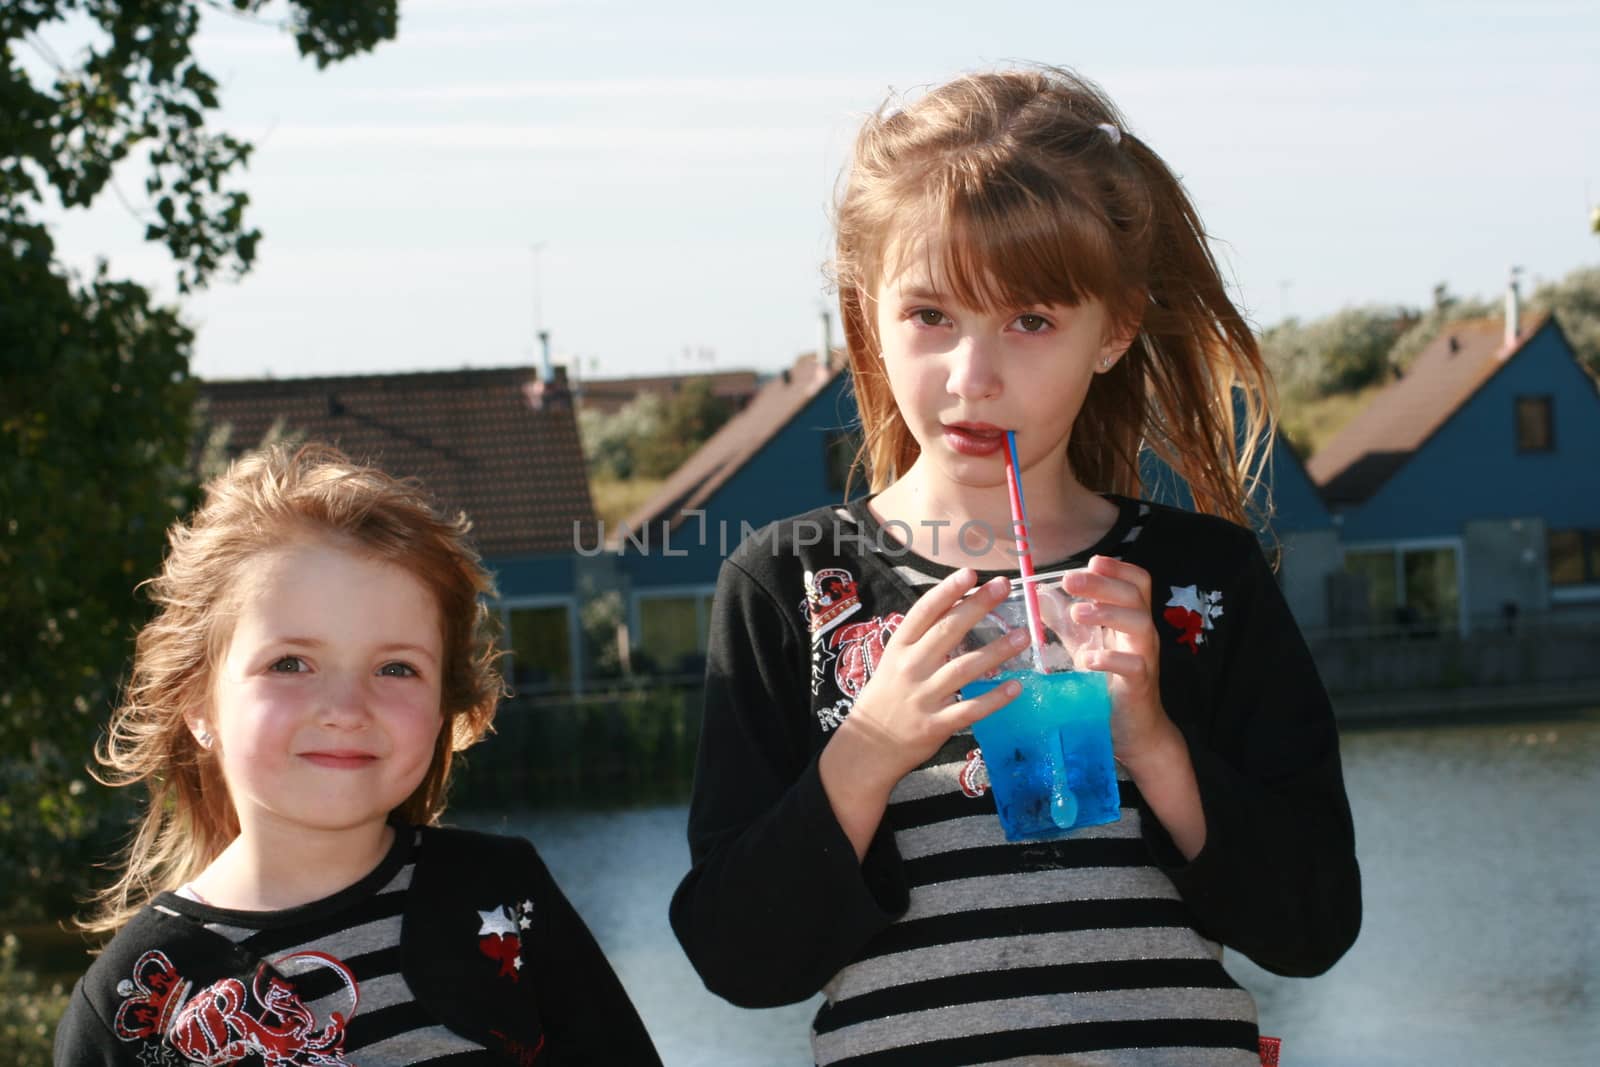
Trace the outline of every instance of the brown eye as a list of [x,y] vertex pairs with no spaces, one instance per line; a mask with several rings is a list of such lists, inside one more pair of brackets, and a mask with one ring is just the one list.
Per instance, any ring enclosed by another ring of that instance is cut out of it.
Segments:
[[1039,332],[1049,327],[1049,321],[1042,316],[1035,314],[1025,314],[1018,317],[1017,323],[1023,332],[1034,333]]
[[944,320],[944,314],[936,309],[926,308],[917,310],[913,314],[917,321],[922,325],[931,327],[940,325]]
[[270,665],[269,670],[278,673],[302,673],[307,669],[303,660],[295,656],[285,656],[275,661]]

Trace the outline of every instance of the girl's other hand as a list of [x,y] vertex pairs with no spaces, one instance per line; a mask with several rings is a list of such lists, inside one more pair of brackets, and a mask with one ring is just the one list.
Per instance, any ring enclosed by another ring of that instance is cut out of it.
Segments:
[[1138,566],[1103,556],[1094,556],[1085,568],[1065,575],[1063,586],[1067,592],[1086,599],[1072,604],[1071,617],[1081,624],[1105,627],[1107,647],[1084,654],[1082,666],[1106,673],[1113,706],[1112,729],[1115,757],[1131,770],[1151,754],[1168,750],[1176,730],[1161,704],[1159,684],[1159,639],[1151,610],[1151,579],[1149,573]]
[[1196,775],[1185,738],[1164,711],[1159,691],[1159,639],[1151,609],[1151,576],[1139,566],[1096,555],[1085,569],[1067,574],[1062,585],[1069,593],[1089,599],[1072,604],[1071,615],[1079,623],[1106,627],[1108,648],[1085,654],[1083,666],[1106,672],[1113,707],[1112,736],[1115,756],[1136,783],[1145,802],[1185,859],[1192,860],[1202,851],[1209,835]]
[[862,857],[882,816],[895,783],[934,754],[949,737],[1006,704],[1021,691],[1013,680],[970,700],[960,699],[960,688],[996,670],[1028,643],[1028,634],[1022,629],[1005,635],[977,650],[952,656],[973,625],[1007,597],[1010,582],[997,577],[962,600],[977,580],[974,571],[964,567],[922,595],[900,623],[874,672],[820,757],[819,772],[839,823]]

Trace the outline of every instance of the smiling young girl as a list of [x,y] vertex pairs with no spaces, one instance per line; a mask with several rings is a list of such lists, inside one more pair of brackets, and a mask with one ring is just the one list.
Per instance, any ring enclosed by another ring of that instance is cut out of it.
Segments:
[[[1093,86],[1062,70],[1036,69],[962,77],[866,122],[837,208],[837,281],[872,496],[786,521],[745,542],[722,568],[712,615],[704,724],[688,831],[693,865],[672,902],[673,929],[709,988],[739,1005],[776,1005],[823,993],[811,1040],[817,1064],[1098,1064],[1246,1065],[1260,1058],[1255,1003],[1221,965],[1224,944],[1283,974],[1318,974],[1350,946],[1360,923],[1359,877],[1331,707],[1254,534],[1243,526],[1255,466],[1265,427],[1266,376],[1250,330],[1227,297],[1194,210],[1173,174]],[[967,701],[958,691],[1015,654],[1025,631],[957,656],[961,636],[1004,596],[1017,565],[1005,471],[1005,431],[1014,431],[1038,570],[1067,567],[1078,621],[1106,628],[1108,646],[1080,663],[1109,677],[1114,750],[1121,768],[1121,820],[1048,842],[1005,840],[970,726],[1017,694],[1014,682]],[[1141,449],[1160,455],[1188,484],[1201,515],[1138,500]]]
[[117,784],[144,783],[150,796],[120,879],[104,895],[90,929],[118,932],[76,987],[56,1039],[57,1064],[336,1065],[659,1062],[630,1001],[588,931],[527,841],[433,827],[444,806],[453,755],[484,736],[503,688],[484,604],[491,582],[466,538],[466,522],[442,518],[419,489],[322,446],[252,455],[207,487],[207,500],[190,521],[174,526],[164,570],[147,585],[158,611],[138,636],[131,679],[99,757]]

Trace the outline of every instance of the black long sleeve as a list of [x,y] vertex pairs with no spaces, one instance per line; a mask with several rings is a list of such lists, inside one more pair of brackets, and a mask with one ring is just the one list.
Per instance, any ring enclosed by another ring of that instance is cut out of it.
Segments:
[[1146,834],[1159,861],[1194,912],[1199,928],[1273,972],[1293,976],[1319,975],[1353,944],[1361,923],[1360,878],[1355,856],[1353,826],[1344,787],[1332,709],[1312,659],[1262,553],[1252,539],[1239,546],[1243,573],[1229,585],[1237,598],[1227,609],[1228,635],[1209,722],[1179,717],[1194,763],[1206,819],[1207,841],[1201,853],[1187,865],[1153,818],[1145,820]]
[[140,1061],[137,1047],[117,1041],[108,1023],[99,1016],[86,994],[81,978],[74,986],[66,1009],[54,1035],[52,1062],[57,1067],[135,1067]]
[[535,895],[540,902],[543,943],[555,965],[532,968],[535,979],[535,1000],[544,1023],[546,1047],[538,1062],[553,1067],[611,1067],[618,1064],[659,1067],[661,1061],[637,1011],[594,937],[537,856],[531,858],[539,888]]
[[784,617],[780,607],[734,559],[723,565],[714,604],[708,651],[705,706],[689,825],[692,868],[674,895],[670,912],[674,931],[709,989],[741,1007],[775,1006],[808,998],[906,905],[906,889],[889,832],[881,829],[862,864],[835,818],[817,772],[808,705],[809,681],[799,670],[809,656],[797,627]]

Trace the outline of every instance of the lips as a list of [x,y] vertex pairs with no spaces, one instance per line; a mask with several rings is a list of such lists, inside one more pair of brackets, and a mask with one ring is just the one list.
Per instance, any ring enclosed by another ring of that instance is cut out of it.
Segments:
[[371,765],[376,762],[378,757],[369,753],[346,750],[334,750],[302,753],[299,757],[315,765],[331,769],[348,770],[360,769]]
[[992,455],[1005,447],[1005,431],[1001,428],[987,423],[962,421],[942,425],[945,441],[952,450],[965,455],[978,457]]

